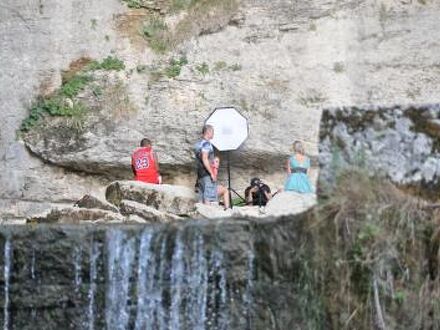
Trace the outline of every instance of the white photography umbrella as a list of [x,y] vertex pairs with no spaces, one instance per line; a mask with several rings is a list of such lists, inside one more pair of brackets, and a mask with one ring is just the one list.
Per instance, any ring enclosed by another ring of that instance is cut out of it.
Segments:
[[236,191],[231,188],[230,165],[230,159],[229,157],[230,151],[236,150],[242,145],[249,135],[249,131],[248,120],[233,107],[224,107],[220,108],[216,108],[207,119],[204,123],[214,126],[214,136],[211,142],[219,151],[227,151],[227,157],[228,186],[230,202],[230,206],[232,209],[232,200],[231,191],[244,200]]

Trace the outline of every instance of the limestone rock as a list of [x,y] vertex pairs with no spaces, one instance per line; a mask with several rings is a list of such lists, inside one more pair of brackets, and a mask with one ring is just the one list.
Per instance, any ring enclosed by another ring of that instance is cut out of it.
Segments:
[[[130,179],[130,153],[145,134],[153,138],[166,182],[194,185],[192,146],[198,137],[201,125],[212,110],[218,105],[236,105],[250,121],[250,136],[239,152],[232,155],[234,188],[243,191],[250,177],[262,176],[271,187],[279,185],[283,178],[282,167],[293,139],[305,141],[308,153],[317,156],[319,122],[323,108],[357,104],[403,104],[439,101],[440,87],[438,83],[438,55],[440,51],[437,33],[440,1],[354,0],[329,1],[325,0],[298,1],[282,0],[241,1],[235,20],[218,31],[185,40],[173,52],[163,55],[155,54],[139,34],[147,18],[145,12],[129,10],[121,0],[97,1],[63,1],[47,0],[36,6],[34,0],[4,0],[0,12],[2,44],[0,92],[2,121],[0,139],[0,204],[25,217],[42,210],[37,203],[44,203],[44,209],[54,203],[75,201],[86,193],[100,191],[106,184],[101,177]],[[21,122],[29,116],[29,107],[38,96],[51,95],[62,83],[61,72],[83,57],[102,59],[110,54],[122,59],[126,67],[120,78],[136,110],[128,114],[108,111],[94,112],[96,103],[114,104],[115,97],[104,98],[97,87],[92,98],[81,95],[82,100],[92,110],[77,127],[86,129],[65,130],[60,124],[54,131],[64,134],[43,134],[26,140],[26,146],[15,138]],[[185,54],[188,61],[177,77],[157,76],[170,69],[170,62],[177,54]],[[426,161],[425,176],[435,172],[435,159]],[[203,21],[196,21],[202,31],[212,32]],[[145,72],[137,72],[138,64],[146,68]],[[142,1],[153,6],[159,1]],[[60,167],[74,170],[61,172]],[[129,22],[121,25],[122,18]]]
[[106,192],[106,199],[111,203],[118,206],[121,205],[122,200],[129,200],[137,202],[153,208],[159,211],[171,213],[178,215],[186,214],[194,210],[194,206],[196,201],[196,195],[191,189],[181,186],[177,186],[164,184],[162,185],[150,184],[137,181],[116,181],[108,186]]
[[268,216],[286,216],[301,213],[306,211],[312,207],[316,204],[316,194],[302,194],[294,192],[287,192],[281,192],[277,194],[269,201],[264,210],[265,214]]
[[377,173],[385,176],[398,185],[415,189],[417,193],[429,197],[438,198],[440,191],[440,105],[422,105],[418,106],[368,107],[364,108],[348,107],[329,109],[324,112],[321,125],[320,140],[320,162],[321,168],[319,184],[321,188],[331,185],[340,171],[346,167],[355,166],[362,168],[367,173]]
[[84,221],[91,222],[122,222],[126,219],[120,214],[105,210],[99,209],[91,209],[71,207],[70,208],[58,209],[54,209],[49,212],[46,216],[38,216],[32,217],[28,219],[28,223],[51,223],[72,224],[76,224],[80,223]]
[[74,206],[76,206],[80,208],[95,209],[99,209],[111,211],[117,213],[119,212],[119,209],[115,206],[108,202],[92,195],[87,194],[77,201]]
[[127,216],[125,223],[131,224],[129,223],[136,224],[144,224],[149,223],[148,220],[145,219],[139,216],[134,214],[131,214]]
[[[131,215],[133,215],[143,219],[143,222],[158,223],[165,223],[183,220],[183,218],[171,213],[160,211],[152,207],[134,201],[126,200],[122,200],[120,203],[120,207],[122,214],[127,215],[129,218],[129,220],[134,220],[130,219]],[[134,219],[136,222],[136,217]]]
[[207,219],[213,219],[230,218],[234,212],[230,209],[226,209],[226,211],[223,207],[214,204],[210,205],[205,204],[201,203],[197,203],[196,206],[196,212],[195,210],[196,217],[201,217]]

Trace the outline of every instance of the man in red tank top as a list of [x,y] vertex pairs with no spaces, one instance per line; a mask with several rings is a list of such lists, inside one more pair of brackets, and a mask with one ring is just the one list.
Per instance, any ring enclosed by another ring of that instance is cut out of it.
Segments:
[[155,152],[152,148],[152,144],[150,140],[146,138],[143,138],[140,144],[140,147],[135,150],[132,155],[132,169],[136,180],[148,183],[159,184],[163,183],[161,177],[159,173],[159,165],[157,156]]

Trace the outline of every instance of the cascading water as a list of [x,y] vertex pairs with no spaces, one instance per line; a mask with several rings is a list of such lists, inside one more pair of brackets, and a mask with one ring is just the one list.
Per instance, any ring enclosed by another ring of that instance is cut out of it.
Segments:
[[[25,228],[12,231],[0,230],[0,241],[3,248],[3,277],[0,281],[3,297],[0,302],[3,306],[2,329],[60,329],[65,328],[85,330],[226,330],[283,329],[282,324],[275,328],[273,319],[287,307],[278,304],[279,292],[292,294],[290,282],[283,282],[293,271],[293,264],[277,261],[278,256],[284,257],[286,242],[291,238],[282,231],[285,236],[282,248],[272,251],[265,243],[266,237],[271,237],[271,231],[266,228],[260,229],[250,222],[236,220],[219,224],[191,221],[185,224],[148,226],[115,226],[89,227],[57,226],[35,229]],[[276,275],[279,287],[272,280]]]
[[9,238],[7,238],[4,247],[4,326],[4,330],[8,330],[10,325],[9,305],[10,301],[10,285],[11,263],[11,255],[12,253],[11,242]]

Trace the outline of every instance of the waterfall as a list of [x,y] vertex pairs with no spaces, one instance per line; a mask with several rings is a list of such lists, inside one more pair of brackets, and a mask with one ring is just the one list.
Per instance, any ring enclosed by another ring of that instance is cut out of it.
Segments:
[[[64,241],[57,240],[54,245],[53,235],[38,237],[38,245],[29,244],[25,246],[30,250],[21,252],[28,258],[17,258],[12,265],[13,243],[22,246],[14,237],[4,235],[2,256],[4,261],[3,311],[4,330],[23,327],[23,322],[35,328],[45,328],[49,309],[55,309],[63,321],[49,326],[59,329],[65,320],[68,327],[84,330],[106,329],[111,330],[210,330],[253,329],[254,306],[256,256],[253,250],[252,236],[243,230],[245,236],[225,235],[214,226],[191,223],[168,226],[116,226],[93,229],[90,234],[76,233],[74,228],[61,232]],[[12,275],[12,269],[29,269],[26,277]],[[48,297],[42,308],[35,304],[41,291],[41,297]],[[27,291],[14,290],[21,285],[30,288],[32,296],[28,299]],[[22,301],[25,307],[11,307],[12,301]],[[66,260],[65,264],[58,261],[53,268],[53,261]],[[63,306],[55,305],[62,300]],[[17,314],[20,308],[26,311]],[[23,259],[26,265],[20,264]],[[11,289],[12,281],[15,289]]]
[[106,321],[107,329],[112,330],[124,330],[128,328],[129,316],[128,304],[129,300],[130,278],[132,274],[132,266],[135,255],[134,243],[136,238],[129,238],[125,232],[115,229],[110,229],[107,234],[108,272],[107,277],[106,312]]
[[9,291],[11,271],[12,249],[11,242],[9,238],[7,238],[4,247],[4,326],[4,330],[9,330],[10,326],[9,322],[10,320],[9,312],[10,296],[9,297],[10,292]]
[[32,251],[31,268],[31,279],[34,280],[35,280],[35,266],[36,260],[35,249],[36,248],[32,247]]
[[137,298],[137,310],[135,330],[153,330],[152,323],[153,317],[154,301],[151,299],[153,290],[155,262],[155,256],[152,250],[153,248],[152,243],[153,233],[150,229],[146,229],[142,232],[139,247],[139,258],[137,274],[138,279],[137,286],[138,293]]
[[[100,253],[98,243],[94,241],[92,236],[90,250],[90,272],[89,285],[88,298],[89,302],[88,311],[88,330],[95,330],[95,299],[97,286],[96,282],[97,276],[97,261],[99,257]],[[81,277],[75,272],[75,281],[79,281],[75,284],[79,286],[81,282]],[[81,250],[78,254],[79,256],[79,262],[81,259]],[[78,266],[79,270],[80,272],[80,268]]]
[[179,231],[176,236],[175,247],[173,253],[172,259],[171,280],[171,295],[172,299],[171,306],[171,318],[170,316],[171,327],[169,328],[176,330],[180,330],[180,318],[181,314],[182,294],[182,289],[184,281],[184,276],[185,270],[183,256],[184,258],[184,245],[182,239],[182,231]]
[[78,293],[80,289],[81,283],[82,285],[81,270],[82,254],[82,250],[81,246],[75,246],[74,249],[73,257],[74,265],[74,277],[75,293]]

